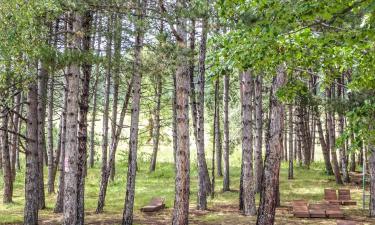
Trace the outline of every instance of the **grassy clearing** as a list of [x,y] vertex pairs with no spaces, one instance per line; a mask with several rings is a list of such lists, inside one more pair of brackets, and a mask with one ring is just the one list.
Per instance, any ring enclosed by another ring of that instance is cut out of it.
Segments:
[[[139,170],[137,174],[135,206],[135,224],[170,224],[171,213],[174,197],[174,165],[166,162],[157,164],[157,172],[150,174],[148,170],[148,163],[140,161]],[[87,216],[85,221],[89,224],[117,224],[121,222],[122,212],[124,205],[126,177],[126,165],[120,156],[117,165],[115,181],[109,184],[104,215],[98,215],[94,213],[97,202],[100,178],[100,165],[96,165],[94,169],[89,169],[86,181],[86,194],[85,199]],[[203,212],[195,211],[195,206],[197,191],[197,173],[194,160],[193,160],[191,175],[191,224],[253,224],[255,217],[242,217],[238,211],[238,191],[222,193],[222,178],[216,178],[216,199],[209,199],[209,212]],[[291,200],[298,199],[306,199],[312,202],[317,202],[323,199],[323,189],[327,187],[336,188],[334,177],[326,176],[323,171],[323,163],[314,163],[309,170],[295,167],[295,180],[287,180],[287,164],[283,163],[280,175],[281,179],[280,189],[281,193],[281,201],[283,206],[288,205]],[[14,190],[14,203],[7,205],[0,203],[0,224],[20,224],[23,220],[24,192],[24,170],[17,174]],[[361,187],[350,186],[353,197],[359,204],[354,207],[345,208],[345,213],[351,218],[371,224],[366,217],[368,212],[361,210]],[[335,220],[297,220],[291,217],[286,208],[282,206],[277,212],[276,224],[335,224]],[[40,211],[40,218],[43,224],[60,224],[61,215],[53,214],[53,210],[56,194],[50,195],[46,194],[47,209]],[[165,197],[167,209],[157,214],[146,214],[140,213],[139,209],[155,196]],[[231,167],[231,189],[238,190],[239,185],[240,167]],[[232,165],[240,165],[235,155],[232,160]],[[0,183],[2,188],[2,177]],[[260,197],[257,196],[257,203]],[[2,195],[0,200],[2,203]]]

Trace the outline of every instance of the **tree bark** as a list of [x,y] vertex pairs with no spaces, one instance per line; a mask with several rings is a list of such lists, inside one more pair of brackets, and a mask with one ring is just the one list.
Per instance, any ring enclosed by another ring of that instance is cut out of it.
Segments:
[[[12,180],[14,183],[16,176],[16,167],[18,170],[19,162],[17,164],[17,160],[20,158],[16,156],[18,155],[19,157],[19,135],[13,134],[15,135],[12,135],[11,157],[11,162]],[[14,113],[13,118],[13,126],[15,133],[19,133],[21,129],[21,123],[19,115],[22,115],[21,101],[21,97],[22,93],[20,93],[15,96],[14,101],[15,109],[14,109],[16,113]]]
[[288,128],[289,140],[289,160],[288,175],[288,179],[294,179],[294,171],[293,164],[294,160],[293,151],[293,106],[291,103],[288,107],[289,115],[288,122],[289,130]]
[[330,157],[330,152],[329,147],[324,137],[320,116],[318,109],[316,109],[314,114],[316,119],[315,120],[317,124],[319,139],[321,146],[324,162],[325,162],[326,172],[329,175],[333,175],[332,164],[331,166]]
[[[345,146],[345,144],[343,144],[339,149],[339,156],[341,164],[341,170],[343,178],[343,180],[345,183],[349,183],[350,181],[350,179],[348,171],[348,164],[346,151]],[[342,75],[342,77],[338,79],[337,92],[337,97],[341,99],[343,102],[344,98],[344,90],[342,86],[344,83],[344,78]],[[339,125],[338,123],[339,129],[339,135],[343,135],[344,133],[344,128],[345,124],[343,112],[340,112],[338,113],[339,117]]]
[[[220,86],[219,78],[217,78],[217,79],[215,82],[215,93],[216,105],[217,111],[215,119],[216,119],[214,133],[215,131],[215,138],[216,156],[216,160],[217,176],[221,177],[223,176],[222,169],[222,141],[221,137],[220,118],[220,104],[219,100],[220,92],[219,90]],[[214,184],[212,184],[213,189],[214,188]]]
[[243,177],[241,178],[243,181],[243,192],[242,196],[243,202],[243,211],[244,215],[248,216],[252,216],[256,214],[255,199],[255,187],[253,171],[253,139],[252,114],[253,108],[252,106],[253,80],[251,76],[251,72],[247,71],[242,74],[241,86],[243,87],[241,89],[243,93],[242,98],[242,151]]
[[54,94],[54,78],[52,73],[49,78],[48,97],[47,95],[48,100],[47,107],[48,114],[47,125],[47,145],[48,165],[48,192],[49,194],[54,193],[54,177],[53,172],[54,168],[54,164],[53,143],[53,114]]
[[228,117],[229,111],[229,77],[226,73],[224,76],[224,84],[223,103],[224,107],[223,112],[224,134],[223,159],[224,166],[223,187],[223,191],[229,191],[230,189],[230,180],[229,167],[229,157],[230,153],[229,148],[229,115]]
[[[77,200],[79,190],[78,189],[79,177],[78,173],[79,169],[79,154],[77,136],[78,126],[77,126],[79,106],[79,91],[80,67],[78,63],[72,63],[66,68],[67,92],[67,108],[66,131],[66,147],[64,165],[64,210],[63,223],[64,225],[77,224],[78,209],[77,211],[78,204]],[[82,18],[78,13],[74,12],[69,13],[67,29],[71,32],[67,35],[75,34],[77,32],[81,32]],[[76,35],[69,38],[68,39],[67,51],[78,52],[81,44],[81,38]]]
[[38,79],[38,144],[39,154],[38,158],[39,162],[39,182],[38,193],[39,209],[43,209],[46,207],[45,204],[44,178],[44,162],[46,162],[46,152],[45,129],[46,105],[47,90],[48,72],[46,66],[43,61],[39,70]]
[[27,116],[27,129],[26,152],[26,161],[25,184],[25,196],[24,219],[24,225],[38,225],[38,186],[39,182],[38,175],[38,134],[38,109],[37,111],[38,103],[38,93],[37,89],[38,87],[36,83],[33,82],[28,85],[28,93]]
[[263,79],[261,75],[258,75],[255,80],[255,114],[256,122],[255,143],[255,165],[254,169],[255,185],[255,189],[257,193],[260,192],[263,166],[262,148],[263,134],[263,117],[262,96],[262,91]]
[[122,224],[125,225],[131,225],[133,222],[133,211],[135,192],[135,184],[137,165],[138,131],[141,91],[141,82],[142,52],[144,37],[144,29],[139,23],[143,22],[146,11],[147,0],[137,0],[138,8],[136,17],[135,30],[135,41],[134,56],[133,79],[133,91],[132,102],[131,123],[130,127],[129,150],[128,162],[127,181],[125,203]]
[[2,132],[1,139],[2,137],[1,144],[3,160],[3,180],[4,184],[3,193],[3,203],[5,204],[10,203],[12,202],[13,190],[13,181],[12,176],[11,159],[10,155],[9,136],[8,130],[9,126],[9,117],[10,115],[9,108],[5,106],[6,107],[2,107],[1,112],[1,121],[2,119],[1,128],[1,134]]
[[162,79],[160,74],[157,74],[156,81],[156,88],[155,92],[156,98],[156,105],[154,111],[154,120],[153,139],[153,150],[151,162],[150,167],[150,172],[151,172],[155,171],[156,165],[157,155],[159,146],[160,132],[160,111],[161,105],[162,85]]
[[125,97],[121,111],[118,127],[116,130],[115,138],[113,139],[112,140],[110,147],[110,156],[109,158],[107,170],[103,180],[101,180],[100,185],[99,197],[97,206],[96,213],[102,213],[105,203],[106,192],[108,184],[108,179],[110,175],[110,172],[113,167],[114,164],[112,163],[115,159],[114,155],[115,156],[118,144],[122,130],[125,116],[126,113],[128,108],[128,105],[132,89],[132,82],[134,81],[130,81],[127,92],[125,96]]
[[200,210],[207,210],[207,195],[211,192],[210,181],[205,155],[205,147],[204,118],[204,103],[205,95],[204,91],[205,83],[205,70],[206,48],[207,35],[208,27],[208,23],[207,19],[203,19],[202,24],[202,34],[200,46],[199,61],[199,73],[197,85],[197,148],[198,174],[198,186],[197,209]]
[[276,205],[276,196],[277,188],[279,184],[280,158],[282,152],[283,142],[283,128],[284,108],[281,102],[277,98],[276,93],[286,82],[286,76],[285,65],[280,65],[277,69],[277,74],[272,83],[270,102],[270,123],[267,141],[269,142],[267,145],[262,182],[261,196],[256,225],[265,225],[274,224]]
[[[329,111],[327,115],[327,122],[329,138],[329,143],[331,154],[331,161],[335,178],[337,184],[343,184],[341,177],[340,171],[337,159],[335,141],[335,127],[334,112]],[[327,97],[329,98],[333,97],[331,95],[331,90],[329,87],[327,90]]]
[[370,217],[375,217],[375,147],[374,145],[370,145],[369,148],[369,157],[368,166],[370,177],[370,192],[369,211]]
[[[82,85],[79,103],[78,122],[78,155],[77,188],[77,225],[84,225],[84,201],[85,181],[87,165],[87,122],[88,124],[87,116],[89,108],[89,97],[91,74],[92,66],[91,62],[87,60],[82,63],[82,78],[81,83]],[[91,38],[91,34],[92,12],[87,10],[83,14],[81,22],[82,30],[83,34],[82,45],[82,50],[83,54],[90,54]]]

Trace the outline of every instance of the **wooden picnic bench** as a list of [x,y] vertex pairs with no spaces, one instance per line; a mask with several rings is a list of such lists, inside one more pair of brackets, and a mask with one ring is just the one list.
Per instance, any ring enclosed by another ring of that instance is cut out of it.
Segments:
[[154,197],[156,198],[152,198],[149,204],[141,208],[141,211],[144,212],[155,212],[165,208],[165,203],[164,199],[163,199],[159,197]]

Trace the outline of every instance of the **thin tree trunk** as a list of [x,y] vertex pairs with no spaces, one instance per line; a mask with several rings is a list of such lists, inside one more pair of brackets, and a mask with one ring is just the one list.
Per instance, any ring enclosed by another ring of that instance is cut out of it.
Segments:
[[205,84],[205,70],[206,48],[207,35],[208,27],[208,22],[205,18],[202,23],[202,34],[200,46],[199,61],[199,73],[197,87],[197,143],[198,141],[197,148],[198,174],[198,186],[197,209],[200,210],[207,210],[207,195],[211,192],[210,181],[206,160],[205,155],[205,143],[204,120],[204,104],[205,94],[204,90]]
[[[117,117],[118,111],[117,107],[118,103],[118,96],[120,81],[120,69],[121,57],[122,25],[122,19],[121,15],[116,15],[115,27],[114,40],[114,74],[113,95],[112,120],[111,131],[111,137],[112,141],[110,142],[113,142],[116,134],[116,130],[118,129],[117,124]],[[116,162],[115,157],[112,163],[112,168],[110,171],[110,177],[113,182],[115,175]]]
[[189,67],[190,87],[190,97],[191,113],[193,129],[193,133],[195,140],[196,148],[198,149],[197,125],[197,117],[198,119],[197,112],[197,104],[195,80],[194,81],[195,75],[194,77],[195,61],[195,44],[196,38],[195,39],[196,32],[195,26],[196,28],[196,26],[194,18],[193,20],[192,18],[190,27],[191,25],[189,36],[189,42],[190,54]]
[[243,166],[243,192],[242,196],[243,200],[243,211],[244,215],[248,216],[252,216],[256,214],[255,199],[255,188],[253,170],[253,142],[252,113],[253,109],[252,104],[253,88],[253,80],[251,76],[251,72],[247,71],[242,74],[241,86],[242,86],[241,90],[243,91],[242,106],[242,146],[243,156],[242,160]]
[[[100,70],[100,66],[101,65],[97,64],[95,70],[96,78],[93,87],[93,100],[92,113],[92,117],[90,129],[90,149],[89,164],[90,168],[94,168],[95,154],[95,126],[97,111],[97,99],[98,95],[97,91],[99,82]],[[101,54],[101,46],[102,40],[101,31],[102,27],[101,25],[102,21],[102,17],[98,14],[99,19],[98,20],[98,26],[97,24],[98,30],[97,42],[98,50],[96,55],[98,58]]]
[[256,225],[265,225],[274,224],[275,213],[276,209],[276,194],[279,183],[280,157],[283,150],[282,148],[283,134],[282,136],[283,129],[284,107],[280,101],[277,98],[276,94],[281,87],[286,84],[286,76],[285,65],[282,65],[277,68],[277,74],[272,83],[270,102],[270,123],[267,141],[269,142],[267,145],[262,182],[261,196]]
[[112,163],[115,159],[114,155],[115,156],[118,144],[122,130],[125,116],[126,113],[128,108],[128,105],[132,89],[132,82],[134,81],[130,81],[126,95],[123,103],[119,120],[118,128],[116,129],[116,133],[114,138],[111,143],[110,148],[110,156],[109,158],[107,170],[103,180],[101,180],[100,184],[100,188],[98,202],[96,213],[102,213],[105,203],[106,192],[108,184],[108,179],[110,175],[110,172],[113,167],[114,164]]
[[215,95],[214,102],[214,114],[213,127],[212,150],[212,161],[211,166],[212,164],[212,178],[211,183],[212,185],[211,196],[212,200],[215,196],[215,164],[216,150],[217,142],[219,141],[218,138],[219,133],[218,130],[218,93],[219,81],[218,78],[215,82],[215,86],[214,97]]
[[150,172],[151,172],[155,171],[156,165],[157,155],[159,146],[160,132],[160,112],[161,104],[162,86],[162,82],[161,75],[157,73],[156,84],[156,105],[154,111],[154,126],[153,133],[152,138],[153,136],[153,149],[152,158],[150,166]]
[[[17,154],[19,154],[19,135],[13,134],[15,135],[12,135],[11,157],[11,166],[12,176],[12,180],[14,183],[16,176],[16,166],[20,164],[17,163]],[[15,104],[15,112],[13,116],[13,128],[15,132],[15,133],[19,133],[20,131],[21,126],[20,125],[21,123],[19,115],[21,115],[22,111],[21,110],[21,97],[22,93],[20,93],[15,96],[14,106]]]
[[107,33],[107,45],[106,56],[108,61],[107,64],[105,79],[105,83],[104,104],[103,118],[102,133],[102,151],[101,180],[104,180],[105,174],[107,170],[108,146],[108,135],[109,111],[109,107],[110,97],[109,99],[110,91],[111,76],[112,60],[112,32],[113,16],[109,16],[108,18]]
[[369,207],[369,211],[370,217],[375,217],[375,147],[374,145],[370,145],[369,148],[369,157],[368,166],[370,177],[370,194]]
[[65,149],[66,143],[66,128],[67,112],[68,98],[67,100],[68,95],[67,82],[65,78],[64,79],[63,102],[63,106],[61,116],[60,123],[59,146],[56,153],[55,165],[55,169],[54,173],[56,177],[57,166],[59,169],[60,174],[59,177],[59,183],[58,190],[55,207],[54,209],[54,213],[61,213],[63,210],[64,193],[65,179],[65,162],[65,153],[66,147]]
[[223,184],[223,191],[229,191],[230,189],[230,185],[229,164],[229,153],[230,155],[229,148],[229,115],[228,117],[229,111],[229,77],[226,73],[224,76],[224,85],[223,102],[224,107],[223,111],[224,113],[223,117],[224,129],[224,136],[223,157],[224,169]]
[[24,219],[24,225],[38,225],[38,188],[39,184],[38,173],[39,168],[38,161],[38,116],[37,118],[38,110],[37,111],[38,103],[38,93],[37,89],[38,87],[36,83],[30,83],[28,87],[28,93],[27,116],[27,130],[26,151],[26,161],[25,184],[25,196]]
[[[19,152],[20,154],[20,139],[18,135],[17,138],[16,145],[15,152],[16,150],[15,155],[16,153],[15,158],[15,166],[18,172],[21,168],[20,161]],[[17,129],[16,127],[16,132],[19,133],[21,132],[22,125],[23,121],[21,120],[19,120],[18,125]],[[20,95],[21,95],[20,103],[23,103],[25,98],[25,95],[23,91]],[[23,109],[24,104],[20,104],[20,107],[19,114],[22,115]],[[1,150],[0,153],[1,155]]]
[[127,181],[125,203],[122,224],[125,225],[131,225],[133,222],[133,211],[135,192],[135,184],[137,165],[138,134],[139,115],[140,109],[141,87],[141,77],[142,57],[141,55],[143,46],[144,36],[144,29],[139,23],[143,22],[146,11],[147,0],[138,1],[138,5],[137,16],[135,27],[136,32],[135,41],[134,56],[133,79],[133,89],[132,104],[131,123],[130,127],[129,150],[128,162]]
[[[216,118],[215,136],[216,157],[217,176],[221,177],[223,176],[222,169],[222,142],[221,138],[220,119],[220,103],[218,99],[219,99],[220,93],[219,88],[220,84],[219,79],[218,77],[215,84],[215,93],[216,105],[217,111],[216,115],[215,119]],[[213,189],[214,188],[214,184],[212,184]]]
[[329,175],[333,175],[332,164],[331,166],[330,157],[330,150],[328,145],[324,137],[322,126],[320,118],[320,113],[319,115],[318,109],[316,109],[314,114],[316,119],[315,120],[317,124],[319,139],[321,146],[324,162],[325,162],[326,172]]
[[[79,158],[80,153],[78,149],[77,132],[78,125],[77,127],[79,104],[79,99],[80,68],[79,64],[72,63],[66,68],[67,92],[67,108],[66,131],[66,148],[65,152],[64,169],[64,210],[63,225],[77,224],[78,212],[78,205],[77,198],[79,194],[78,185],[80,181],[79,174]],[[73,34],[81,30],[82,20],[81,16],[77,13],[70,12],[67,29]],[[81,41],[78,36],[69,37],[73,39],[69,42],[67,47],[68,51],[76,51],[79,49]]]
[[[347,157],[345,146],[345,144],[343,144],[339,149],[339,156],[341,164],[341,171],[343,176],[343,180],[345,183],[349,183],[350,181],[350,179],[348,171],[348,164],[346,159]],[[343,135],[344,131],[345,122],[344,120],[344,116],[342,112],[340,113],[339,111],[339,125],[338,123],[339,129],[339,135]],[[337,97],[341,99],[343,102],[344,98],[344,91],[342,87],[342,86],[337,85]],[[344,76],[342,75],[343,76],[339,79],[338,80],[338,84],[344,85]]]
[[294,179],[293,162],[294,158],[293,153],[293,106],[291,103],[288,107],[289,115],[288,125],[289,127],[288,131],[289,137],[289,158],[288,179]]
[[[343,184],[341,177],[340,171],[337,159],[335,141],[335,126],[334,114],[333,112],[329,112],[327,118],[327,123],[329,136],[329,140],[331,155],[331,161],[335,178],[337,184]],[[328,88],[327,91],[327,97],[330,98],[332,97],[330,88]]]
[[13,184],[11,162],[10,152],[9,139],[9,132],[8,134],[9,122],[10,113],[8,107],[3,107],[1,110],[1,121],[2,119],[1,128],[1,134],[2,132],[1,139],[2,137],[1,144],[3,160],[3,180],[4,184],[3,193],[3,202],[4,204],[13,202],[12,201],[13,191]]
[[53,114],[54,94],[54,79],[53,75],[51,75],[49,80],[48,97],[48,102],[47,106],[48,110],[47,129],[47,145],[48,165],[48,192],[49,194],[54,193],[54,176],[53,172],[54,168],[54,164],[53,143]]
[[38,144],[39,154],[38,158],[39,162],[39,184],[38,191],[39,199],[38,197],[39,203],[39,209],[43,209],[46,207],[45,204],[44,180],[44,171],[43,173],[46,152],[45,129],[46,105],[47,90],[48,72],[43,62],[39,71],[38,78]]
[[256,122],[255,143],[255,165],[254,170],[255,184],[255,188],[257,193],[260,192],[263,166],[262,150],[263,132],[263,117],[262,96],[262,91],[263,79],[261,75],[258,75],[255,80],[255,114]]

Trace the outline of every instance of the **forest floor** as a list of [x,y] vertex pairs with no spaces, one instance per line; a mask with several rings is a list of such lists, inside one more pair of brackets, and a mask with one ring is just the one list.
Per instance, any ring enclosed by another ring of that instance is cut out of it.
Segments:
[[[148,164],[140,163],[137,175],[135,204],[134,209],[134,220],[137,225],[166,225],[171,224],[171,219],[174,196],[174,169],[171,163],[158,163],[156,172],[148,173]],[[275,224],[337,224],[335,219],[298,219],[293,217],[288,207],[292,200],[305,199],[311,202],[320,202],[323,198],[324,188],[338,188],[334,181],[334,177],[324,175],[323,163],[314,163],[309,170],[296,167],[294,173],[295,179],[287,180],[287,164],[283,162],[280,177],[281,207],[277,209],[277,214]],[[248,217],[242,216],[238,209],[238,194],[240,171],[240,167],[231,167],[231,192],[221,192],[222,184],[222,178],[216,178],[216,194],[214,199],[209,198],[208,203],[209,210],[204,212],[195,210],[195,206],[197,190],[197,170],[193,167],[191,173],[190,218],[190,224],[209,225],[232,225],[255,224],[256,217]],[[109,184],[105,209],[104,213],[99,215],[95,214],[100,180],[100,164],[88,170],[88,176],[86,180],[86,214],[85,223],[90,224],[120,224],[124,205],[126,177],[126,164],[119,160],[116,170],[116,179]],[[2,196],[0,196],[0,224],[22,224],[23,218],[24,194],[24,171],[17,176],[14,188],[14,203],[6,205],[2,204]],[[357,206],[344,207],[345,219],[357,221],[363,224],[375,224],[375,220],[367,218],[368,210],[362,210],[362,191],[361,187],[350,185],[345,186],[351,189],[353,199],[357,201]],[[40,224],[61,224],[62,215],[53,213],[56,194],[46,194],[46,209],[40,211]],[[156,213],[140,213],[140,208],[148,203],[151,198],[156,196],[164,198],[166,202],[166,209]],[[2,188],[2,177],[0,183]],[[259,200],[257,195],[257,205]]]

